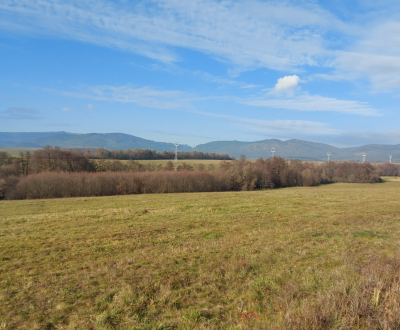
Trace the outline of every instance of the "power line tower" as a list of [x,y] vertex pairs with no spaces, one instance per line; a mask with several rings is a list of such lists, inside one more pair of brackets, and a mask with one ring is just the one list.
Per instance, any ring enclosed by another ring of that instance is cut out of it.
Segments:
[[274,157],[275,151],[276,151],[274,147],[271,148],[272,157]]
[[390,163],[392,163],[392,155],[389,155]]
[[363,153],[363,163],[365,163],[366,153]]
[[177,162],[178,160],[178,152],[177,150],[179,145],[179,141],[175,141],[174,146],[175,144],[175,155],[174,162]]
[[328,159],[328,163],[330,160],[331,152],[327,152]]

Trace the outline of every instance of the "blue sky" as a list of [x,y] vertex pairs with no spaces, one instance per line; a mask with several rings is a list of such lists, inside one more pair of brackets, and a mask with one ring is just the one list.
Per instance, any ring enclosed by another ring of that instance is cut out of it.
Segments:
[[400,86],[400,2],[389,0],[331,1],[187,0],[106,1],[102,0],[1,0],[0,5],[0,132],[22,132],[65,131],[79,133],[102,133],[121,132],[152,140],[171,142],[176,140],[193,146],[215,140],[255,141],[271,138],[285,140],[294,138],[326,143],[343,147],[373,143],[384,144],[400,144],[399,90]]

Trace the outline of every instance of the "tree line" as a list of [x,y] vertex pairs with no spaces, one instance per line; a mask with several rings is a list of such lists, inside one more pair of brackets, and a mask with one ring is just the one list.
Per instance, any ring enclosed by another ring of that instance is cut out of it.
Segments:
[[[88,148],[86,149],[79,149],[76,151],[84,153],[87,158],[94,159],[105,159],[128,160],[171,160],[175,158],[175,152],[169,151],[158,152],[154,150],[148,149],[137,149],[133,150],[129,149],[125,150],[107,150],[104,148]],[[197,159],[230,160],[231,158],[228,154],[208,153],[196,151],[184,152],[186,151],[181,151],[177,153],[179,159]]]
[[380,175],[399,175],[399,166],[388,163],[375,166],[371,163],[339,162],[314,163],[297,160],[285,160],[279,157],[249,161],[243,156],[239,159],[223,160],[217,165],[189,164],[182,162],[175,168],[173,162],[168,162],[164,165],[158,164],[142,164],[133,160],[123,163],[119,160],[89,159],[82,153],[54,148],[44,148],[31,153],[22,153],[18,159],[0,153],[0,198],[13,199],[53,198],[64,197],[102,196],[126,194],[190,192],[229,191],[264,189],[298,186],[313,186],[337,182],[360,183],[372,183],[381,182]]

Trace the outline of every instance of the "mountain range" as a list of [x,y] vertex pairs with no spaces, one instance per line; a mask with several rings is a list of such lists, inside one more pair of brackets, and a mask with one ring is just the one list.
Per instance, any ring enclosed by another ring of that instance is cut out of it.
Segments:
[[[275,147],[275,155],[286,158],[316,161],[322,161],[327,160],[327,152],[331,153],[330,160],[349,160],[362,161],[365,152],[367,161],[376,162],[388,162],[391,154],[393,162],[400,162],[400,144],[394,145],[378,145],[374,144],[348,148],[340,148],[325,144],[293,139],[285,141],[274,139],[268,139],[260,141],[252,142],[230,141],[217,141],[201,144],[193,148],[184,144],[178,146],[178,151],[198,151],[212,153],[228,154],[232,157],[239,157],[243,154],[249,159],[266,158],[271,157],[271,149]],[[0,132],[0,147],[20,147],[41,148],[47,145],[65,148],[104,148],[109,150],[144,149],[156,150],[160,152],[165,151],[175,151],[174,143],[158,142],[144,139],[131,135],[119,133],[109,133],[103,134],[97,133],[83,134],[63,132],[21,133],[14,133]]]

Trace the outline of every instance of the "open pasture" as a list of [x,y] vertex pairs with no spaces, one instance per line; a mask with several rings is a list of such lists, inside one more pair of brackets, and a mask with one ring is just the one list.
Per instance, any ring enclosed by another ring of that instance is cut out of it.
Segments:
[[316,329],[356,328],[368,325],[368,329],[378,329],[379,322],[394,322],[399,319],[398,306],[389,299],[398,286],[394,274],[398,266],[400,223],[399,199],[400,182],[390,181],[380,184],[335,184],[312,187],[243,192],[145,195],[44,200],[0,201],[0,329],[311,329],[314,323]]
[[174,160],[139,160],[137,161],[143,164],[153,163],[157,165],[161,163],[164,167],[169,161],[171,161],[177,166],[180,164],[184,163],[193,165],[202,164],[207,165],[212,164],[216,165],[216,166],[220,164],[221,160],[203,159],[178,159],[178,160],[175,164]]
[[36,150],[40,149],[40,148],[22,147],[0,147],[0,152],[5,152],[9,153],[12,157],[18,157],[20,152],[26,152],[28,151],[32,153]]

